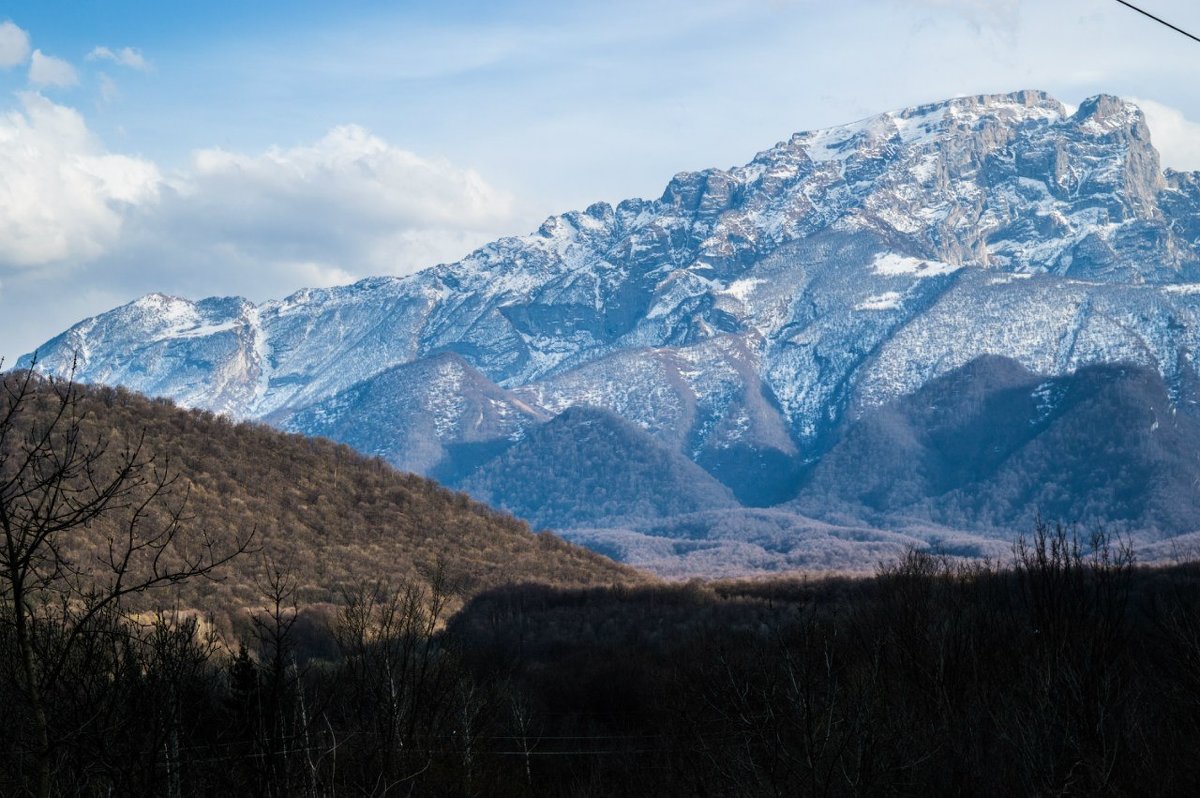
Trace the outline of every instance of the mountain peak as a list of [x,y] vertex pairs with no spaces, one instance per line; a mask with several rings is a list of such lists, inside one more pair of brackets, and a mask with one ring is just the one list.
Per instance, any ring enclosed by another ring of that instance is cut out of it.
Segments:
[[892,140],[898,138],[902,144],[923,143],[941,133],[970,127],[982,117],[994,117],[1005,122],[1033,120],[1055,122],[1067,116],[1065,107],[1046,92],[1037,90],[1022,90],[1010,93],[970,95],[889,111],[849,123],[828,128],[798,132],[792,136],[788,144],[808,148],[810,158],[819,162],[854,151],[851,143],[872,140]]
[[939,105],[967,110],[988,109],[1023,109],[1034,112],[1049,112],[1062,116],[1066,115],[1066,110],[1062,103],[1045,91],[1033,89],[1027,89],[1004,93],[965,95],[924,107],[935,107]]
[[129,307],[147,310],[168,312],[167,313],[183,311],[194,306],[192,302],[183,298],[159,292],[153,292],[140,297],[129,304]]
[[1124,128],[1135,128],[1142,132],[1146,130],[1144,116],[1140,108],[1130,101],[1109,94],[1099,94],[1084,100],[1070,119],[1093,132],[1104,133]]

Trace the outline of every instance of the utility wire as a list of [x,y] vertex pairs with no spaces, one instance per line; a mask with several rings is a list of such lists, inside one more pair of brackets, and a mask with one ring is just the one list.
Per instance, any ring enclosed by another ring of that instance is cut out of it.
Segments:
[[1200,43],[1200,38],[1177,26],[1141,8],[1126,0],[1115,0],[1120,4],[1155,21],[1199,43]]

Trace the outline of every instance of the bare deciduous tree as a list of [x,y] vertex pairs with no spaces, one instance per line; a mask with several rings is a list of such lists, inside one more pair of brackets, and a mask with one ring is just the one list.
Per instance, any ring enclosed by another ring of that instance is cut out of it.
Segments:
[[94,618],[121,607],[127,599],[191,579],[212,577],[216,569],[247,550],[253,534],[223,542],[205,529],[193,529],[186,514],[188,492],[166,464],[144,449],[144,440],[113,440],[98,425],[91,433],[81,406],[79,390],[73,381],[41,377],[32,369],[0,375],[0,601],[3,606],[0,622],[10,625],[20,661],[13,692],[22,702],[31,737],[35,795],[50,796],[56,743],[47,714],[46,696],[59,682],[73,654],[90,632]]

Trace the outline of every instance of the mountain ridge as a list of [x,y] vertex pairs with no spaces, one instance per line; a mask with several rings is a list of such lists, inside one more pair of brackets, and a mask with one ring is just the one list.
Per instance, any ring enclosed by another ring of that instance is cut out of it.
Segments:
[[[154,294],[76,325],[41,348],[38,367],[91,382],[114,383],[242,418],[262,418],[303,433],[333,435],[423,473],[433,473],[462,447],[491,454],[570,407],[591,405],[615,414],[709,471],[748,505],[778,505],[799,491],[809,469],[836,446],[848,424],[983,356],[1004,355],[1045,378],[1059,378],[1095,364],[1126,362],[1157,371],[1172,402],[1185,401],[1196,380],[1192,359],[1200,341],[1200,175],[1161,170],[1143,114],[1132,104],[1106,94],[1087,99],[1072,111],[1042,91],[962,97],[882,114],[833,128],[796,133],[740,166],[676,174],[657,200],[632,199],[552,216],[533,234],[496,240],[455,263],[438,265],[404,278],[372,278],[334,289],[307,289],[257,306],[234,297],[190,302]],[[452,355],[462,378],[440,404],[405,374]]]

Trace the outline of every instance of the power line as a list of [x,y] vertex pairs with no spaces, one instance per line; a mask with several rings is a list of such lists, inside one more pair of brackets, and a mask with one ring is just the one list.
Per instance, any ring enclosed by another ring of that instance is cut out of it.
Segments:
[[1141,8],[1126,0],[1115,0],[1120,4],[1155,21],[1199,43],[1200,43],[1200,38],[1177,26]]

